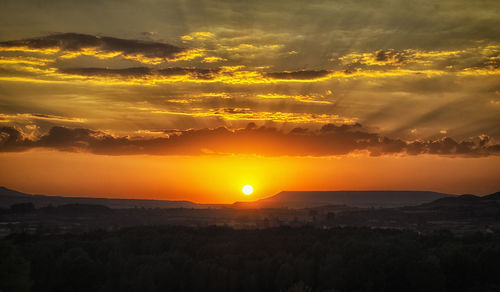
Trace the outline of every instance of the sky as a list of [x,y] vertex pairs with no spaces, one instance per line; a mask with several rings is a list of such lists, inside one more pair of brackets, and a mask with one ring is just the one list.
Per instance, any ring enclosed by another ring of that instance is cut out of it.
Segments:
[[[134,0],[75,1],[49,0],[2,0],[0,4],[0,185],[26,192],[54,195],[170,199],[209,203],[227,203],[265,198],[283,190],[428,190],[448,193],[485,195],[500,190],[500,5],[496,0],[470,1],[461,0],[425,1],[380,0],[338,1]],[[240,190],[246,184],[253,185],[255,193],[246,197]]]

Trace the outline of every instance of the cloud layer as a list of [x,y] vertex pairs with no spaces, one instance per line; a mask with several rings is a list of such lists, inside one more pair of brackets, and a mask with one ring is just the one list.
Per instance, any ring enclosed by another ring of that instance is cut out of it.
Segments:
[[85,67],[87,68],[69,68],[59,69],[59,72],[66,74],[86,76],[97,76],[104,77],[108,76],[113,77],[124,77],[131,78],[138,77],[142,78],[154,76],[164,77],[189,75],[194,79],[214,79],[220,70],[221,69],[207,69],[174,67],[162,69],[153,69],[146,67],[137,67],[118,69]]
[[49,132],[36,139],[31,139],[27,137],[20,131],[12,127],[6,127],[0,128],[0,152],[16,152],[25,151],[36,148],[47,148],[61,151],[80,152],[109,155],[131,155],[135,154],[168,155],[238,154],[254,154],[268,156],[324,156],[341,155],[365,151],[374,156],[396,154],[414,155],[429,154],[476,157],[500,154],[500,144],[495,144],[490,137],[483,135],[474,138],[458,141],[448,137],[436,140],[418,141],[406,141],[399,139],[393,139],[366,131],[360,124],[348,125],[326,124],[318,130],[313,131],[303,128],[295,128],[288,132],[284,132],[272,127],[257,127],[254,123],[250,123],[246,128],[234,130],[223,128],[176,131],[164,131],[164,137],[151,138],[123,136],[119,137],[110,135],[100,131],[80,128],[52,127]]
[[169,44],[149,41],[133,40],[112,37],[73,33],[63,33],[61,34],[55,34],[41,37],[18,40],[0,42],[0,50],[19,50],[36,51],[48,53],[53,52],[81,52],[87,49],[91,49],[97,54],[121,54],[128,57],[141,56],[149,58],[172,58],[186,49]]

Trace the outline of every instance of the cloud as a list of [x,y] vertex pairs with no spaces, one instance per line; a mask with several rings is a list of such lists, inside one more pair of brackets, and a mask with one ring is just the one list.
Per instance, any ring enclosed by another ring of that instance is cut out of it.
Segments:
[[[353,119],[333,114],[320,114],[293,112],[269,111],[255,111],[250,108],[238,107],[208,108],[210,109],[194,108],[189,110],[181,111],[167,110],[145,107],[139,107],[138,110],[145,111],[155,114],[161,114],[174,115],[199,118],[215,118],[220,120],[233,121],[263,121],[285,123],[314,123],[318,124],[333,123],[354,123]],[[190,100],[179,100],[178,103],[188,103]],[[167,101],[172,102],[172,100]]]
[[266,76],[273,79],[288,80],[309,80],[318,79],[326,77],[330,74],[330,72],[326,70],[303,70],[299,71],[292,71],[278,72],[266,73],[265,76]]
[[4,152],[19,151],[24,151],[35,148],[47,148],[61,151],[82,152],[109,155],[126,155],[139,154],[164,155],[240,154],[253,154],[269,156],[321,156],[342,155],[365,150],[373,156],[396,154],[406,154],[410,155],[427,154],[462,156],[483,156],[500,154],[500,145],[494,143],[490,137],[483,135],[458,142],[448,137],[436,140],[422,141],[406,141],[384,137],[378,134],[366,131],[360,124],[346,125],[326,124],[318,130],[310,130],[303,128],[298,128],[285,132],[272,127],[257,127],[254,123],[250,123],[246,128],[232,130],[222,127],[211,129],[164,131],[164,136],[151,138],[122,136],[112,136],[101,131],[79,128],[53,127],[48,133],[35,140],[24,137],[22,132],[12,127],[6,127],[0,128],[0,151]]
[[205,57],[202,61],[202,63],[213,63],[226,61],[228,60],[221,57],[213,56],[209,56],[211,57]]
[[375,57],[375,61],[385,63],[390,61],[392,63],[401,64],[405,61],[405,57],[400,53],[394,52],[393,50],[389,50],[383,51],[385,50],[380,50],[376,52]]
[[[157,69],[146,67],[134,67],[117,69],[92,67],[88,68],[84,67],[65,68],[61,68],[56,71],[63,77],[66,75],[92,77],[95,77],[98,81],[100,77],[106,77],[114,79],[118,81],[128,81],[132,84],[142,84],[169,82],[195,82],[193,83],[219,82],[229,84],[261,84],[283,82],[317,82],[329,79],[333,77],[334,73],[326,70],[312,71],[288,71],[267,73],[256,71],[245,70],[244,66],[221,66],[221,67],[205,69],[204,68],[182,67],[172,67],[161,69]],[[343,77],[345,72],[336,72],[335,77]],[[352,73],[347,74],[352,76]]]
[[[248,66],[228,56],[224,57],[213,53],[228,46],[214,43],[212,47],[187,49],[164,43],[69,33],[64,33],[43,37],[0,42],[0,50],[19,50],[24,53],[36,52],[53,55],[42,58],[31,56],[0,56],[0,65],[8,76],[0,76],[0,80],[10,81],[53,82],[78,81],[114,84],[145,85],[153,85],[176,82],[242,84],[305,83],[322,82],[330,80],[362,78],[392,78],[418,75],[424,78],[446,75],[456,77],[494,76],[499,74],[499,46],[492,44],[458,50],[443,50],[439,51],[410,49],[386,49],[361,53],[353,52],[330,60],[335,61],[322,69],[289,71],[285,66],[274,66],[274,72],[264,72],[272,66]],[[75,62],[67,62],[63,59],[70,59],[81,55],[92,56],[99,59],[108,59],[118,57],[142,63],[142,67],[117,68],[109,67],[81,67],[81,63],[75,67]],[[198,58],[187,67],[177,67],[162,69],[158,66],[164,62],[191,61]],[[254,49],[259,48],[278,50],[281,45],[261,45],[239,44],[238,48]],[[221,61],[232,65],[201,69]],[[204,38],[215,39],[216,35],[201,33]],[[264,62],[260,57],[254,60],[253,65],[261,65],[255,62]],[[276,60],[281,58],[275,55]]]
[[0,56],[0,63],[1,65],[10,64],[20,64],[36,66],[43,66],[53,61],[54,60],[43,58],[30,57],[22,56],[14,56],[6,57]]
[[36,52],[46,54],[54,54],[59,52],[66,53],[60,57],[67,58],[72,58],[81,55],[92,55],[101,58],[111,58],[120,55],[126,58],[138,61],[144,61],[145,63],[171,59],[175,59],[180,55],[186,55],[187,49],[164,43],[148,41],[125,39],[103,36],[97,36],[85,34],[69,33],[61,33],[47,36],[17,40],[0,42],[0,51],[17,51]]
[[175,67],[162,69],[154,69],[146,67],[135,67],[119,69],[101,68],[91,68],[66,68],[57,70],[61,73],[66,74],[86,76],[96,76],[103,77],[107,76],[116,77],[123,77],[132,78],[154,76],[161,76],[165,77],[174,76],[190,75],[196,79],[211,79],[215,78],[214,74],[218,73],[221,69],[210,69],[188,68]]
[[259,98],[266,99],[291,99],[304,103],[309,103],[328,104],[332,104],[332,102],[327,100],[322,99],[322,96],[314,95],[313,94],[307,95],[291,95],[283,94],[271,93],[269,94],[259,94],[255,95]]
[[80,118],[68,117],[53,115],[34,113],[26,113],[10,114],[6,114],[0,113],[0,122],[5,121],[24,121],[39,120],[43,120],[61,122],[68,122],[81,123],[86,122],[86,119]]
[[351,70],[355,68],[376,68],[380,69],[381,66],[391,66],[400,67],[408,69],[419,70],[432,68],[436,70],[441,70],[452,74],[457,73],[461,75],[481,75],[481,70],[492,72],[499,67],[500,46],[497,44],[486,44],[465,48],[458,50],[427,50],[408,48],[403,50],[389,49],[360,53],[354,52],[335,58],[331,58],[330,61],[334,62],[338,61],[347,68]]
[[16,129],[12,127],[0,127],[0,151],[7,152],[14,151],[14,152],[27,150],[26,149],[30,146],[26,145],[30,140],[24,139],[22,133]]
[[[411,55],[408,50],[404,51],[398,51],[391,49],[386,50],[379,50],[375,52],[367,53],[351,53],[347,55],[337,58],[345,64],[359,63],[369,65],[378,65],[376,66],[386,65],[399,66],[409,62],[415,61],[410,59]],[[332,58],[331,61],[335,61]]]

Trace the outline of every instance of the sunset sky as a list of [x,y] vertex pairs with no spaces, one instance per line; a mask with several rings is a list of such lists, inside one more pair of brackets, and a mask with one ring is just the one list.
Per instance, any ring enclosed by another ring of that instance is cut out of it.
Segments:
[[[483,195],[500,190],[500,12],[499,0],[468,1],[464,0],[421,1],[382,0],[344,1],[224,1],[96,0],[82,1],[1,0],[0,5],[0,185],[25,192],[55,195],[186,200],[205,203],[227,203],[263,198],[284,190],[428,190],[459,194],[468,193]],[[247,184],[254,186],[254,194],[246,197],[240,189]]]

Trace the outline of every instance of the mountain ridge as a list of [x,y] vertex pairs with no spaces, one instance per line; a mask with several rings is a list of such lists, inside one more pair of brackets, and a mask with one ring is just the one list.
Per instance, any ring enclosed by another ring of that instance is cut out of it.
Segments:
[[450,207],[465,206],[482,205],[494,202],[500,203],[500,192],[496,192],[491,194],[483,196],[477,196],[469,194],[466,194],[453,197],[447,197],[441,198],[421,205],[424,207]]
[[436,204],[456,204],[457,200],[461,202],[472,201],[477,199],[485,201],[490,200],[500,200],[500,192],[495,193],[481,197],[468,194],[464,195],[455,195],[431,191],[380,190],[372,191],[347,190],[329,191],[282,191],[270,197],[250,202],[236,202],[232,204],[202,204],[184,200],[176,201],[148,199],[93,198],[89,197],[74,197],[54,196],[35,194],[28,194],[0,186],[0,207],[7,208],[14,204],[31,202],[37,207],[52,205],[56,206],[67,204],[98,204],[113,208],[190,208],[197,209],[220,208],[250,209],[267,208],[283,208],[298,209],[337,205],[366,208],[395,208],[409,206]]
[[294,209],[301,208],[310,208],[328,205],[346,205],[354,207],[363,207],[367,208],[376,207],[383,207],[388,208],[393,207],[414,206],[429,202],[441,198],[450,197],[454,197],[455,195],[430,191],[412,191],[390,190],[363,191],[355,190],[349,191],[342,190],[338,191],[283,191],[273,196],[252,202],[237,202],[233,204],[236,208],[290,208]]
[[35,194],[29,194],[10,189],[0,185],[0,207],[8,207],[13,204],[24,203],[33,203],[37,207],[44,207],[50,205],[56,206],[70,204],[103,205],[112,208],[167,208],[194,208],[198,209],[211,208],[216,208],[224,206],[223,204],[201,204],[185,200],[181,200],[177,201],[173,200],[137,199],[109,198],[75,197],[56,196]]

